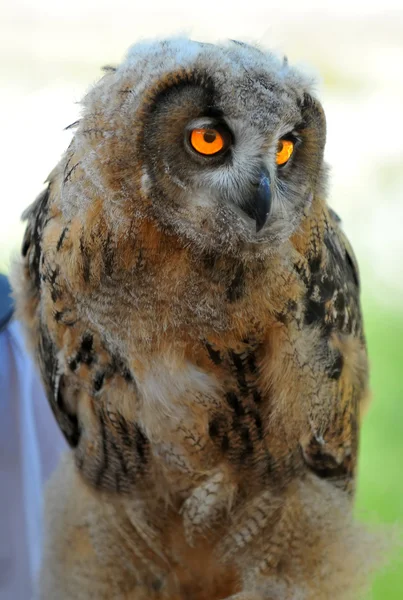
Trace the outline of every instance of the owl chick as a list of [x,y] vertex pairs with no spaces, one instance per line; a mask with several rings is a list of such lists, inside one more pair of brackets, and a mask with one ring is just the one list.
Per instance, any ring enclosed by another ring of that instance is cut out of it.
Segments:
[[128,599],[133,600],[252,600],[356,598],[370,568],[369,537],[352,519],[360,411],[367,394],[367,360],[359,301],[359,281],[355,259],[336,216],[326,204],[325,117],[308,78],[272,54],[236,41],[216,46],[180,39],[135,45],[118,69],[109,69],[83,100],[83,112],[68,150],[48,178],[48,186],[24,215],[27,222],[20,267],[14,278],[18,307],[40,366],[50,404],[71,449],[59,467],[46,495],[47,538],[39,588],[40,600]]

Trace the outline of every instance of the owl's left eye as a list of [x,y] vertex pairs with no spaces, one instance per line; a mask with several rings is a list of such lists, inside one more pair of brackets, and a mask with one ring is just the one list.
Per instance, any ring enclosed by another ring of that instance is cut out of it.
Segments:
[[191,129],[189,141],[193,149],[200,154],[208,156],[215,155],[226,149],[228,145],[228,141],[225,135],[217,129],[213,128],[196,128],[192,130]]

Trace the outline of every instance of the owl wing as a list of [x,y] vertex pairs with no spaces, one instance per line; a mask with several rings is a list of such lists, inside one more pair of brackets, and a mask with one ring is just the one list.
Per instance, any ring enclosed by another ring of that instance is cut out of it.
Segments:
[[[127,364],[107,342],[92,321],[79,308],[80,298],[88,296],[89,271],[99,277],[96,270],[109,268],[108,231],[98,230],[99,224],[92,223],[92,227],[85,228],[79,217],[67,222],[59,208],[58,181],[57,175],[23,215],[27,222],[22,251],[23,259],[22,293],[17,295],[20,313],[27,326],[36,355],[48,399],[59,426],[71,447],[75,449],[76,462],[87,479],[97,487],[115,490],[129,489],[137,478],[145,473],[148,459],[148,442],[132,415],[124,414],[125,407],[129,406],[136,394],[136,386]],[[101,255],[99,245],[104,249],[102,266],[92,257]]]
[[312,437],[309,442],[303,449],[304,456],[309,466],[321,477],[339,481],[343,487],[350,487],[354,476],[358,441],[358,433],[360,406],[368,393],[368,374],[367,357],[360,303],[360,283],[357,262],[351,246],[341,227],[340,220],[333,211],[329,211],[329,217],[325,221],[321,251],[309,259],[310,275],[306,304],[305,325],[315,325],[321,332],[321,344],[320,353],[324,377],[322,381],[330,396],[326,405],[330,409],[326,419],[326,426],[321,428],[320,433]]
[[363,327],[360,303],[360,281],[358,265],[354,252],[350,243],[342,228],[341,221],[334,211],[330,211],[330,218],[324,241],[328,256],[328,270],[333,274],[336,290],[328,311],[330,319],[338,331],[363,338]]
[[36,351],[36,355],[47,395],[53,412],[62,431],[71,446],[76,446],[79,438],[79,427],[76,415],[69,410],[64,400],[64,377],[58,357],[58,351],[51,337],[42,308],[42,291],[44,285],[49,286],[51,295],[57,296],[57,267],[52,271],[44,269],[44,259],[45,251],[43,237],[45,229],[54,216],[51,205],[51,185],[49,185],[28,208],[23,214],[22,218],[27,221],[22,247],[24,300],[23,317],[29,329],[30,335]]

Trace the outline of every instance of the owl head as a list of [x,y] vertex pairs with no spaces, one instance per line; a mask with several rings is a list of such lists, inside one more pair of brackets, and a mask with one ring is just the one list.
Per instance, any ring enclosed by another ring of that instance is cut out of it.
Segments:
[[[65,202],[65,211],[80,211],[88,198],[101,195],[111,222],[127,222],[127,228],[134,219],[152,219],[160,229],[175,235],[197,251],[209,251],[248,256],[271,252],[289,238],[297,228],[313,197],[324,185],[323,153],[325,141],[325,121],[322,108],[311,92],[312,81],[272,54],[242,43],[232,41],[221,45],[199,43],[185,39],[136,44],[131,48],[125,61],[117,68],[110,69],[85,97],[83,117],[79,122],[72,146],[80,153],[85,179],[80,181]],[[82,186],[93,191],[83,194]]]

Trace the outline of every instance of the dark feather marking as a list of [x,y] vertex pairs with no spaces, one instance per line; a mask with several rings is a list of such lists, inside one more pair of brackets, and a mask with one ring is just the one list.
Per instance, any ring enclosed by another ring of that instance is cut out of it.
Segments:
[[237,266],[234,277],[227,291],[227,297],[230,302],[234,302],[240,299],[244,293],[245,289],[244,268],[242,263]]
[[243,425],[243,423],[240,415],[233,413],[232,416],[230,428],[232,432],[238,431],[238,432],[242,429]]
[[58,375],[57,350],[51,339],[47,329],[42,323],[40,327],[39,346],[39,353],[41,370],[42,376],[46,386],[48,400],[58,423],[69,444],[73,447],[77,446],[81,433],[77,417],[75,414],[70,413],[65,405],[63,395],[63,376],[60,377],[57,393],[57,397],[55,399],[55,387]]
[[337,480],[350,478],[352,474],[351,456],[347,456],[341,464],[337,464],[333,457],[325,454],[315,457],[314,465],[308,464],[309,468],[321,479]]
[[129,383],[134,383],[134,378],[130,370],[121,358],[117,355],[113,355],[112,358],[110,368],[112,373],[118,373]]
[[117,68],[111,65],[104,65],[101,69],[102,71],[107,72],[116,72]]
[[64,227],[64,228],[58,241],[57,244],[56,248],[58,252],[62,246],[64,240],[67,232],[68,231],[68,227]]
[[74,372],[77,369],[78,363],[76,359],[71,359],[68,364],[70,369]]
[[82,256],[83,266],[83,277],[84,281],[88,283],[88,282],[90,278],[90,258],[85,247],[83,235],[82,235],[80,239],[80,251]]
[[51,298],[54,303],[61,298],[61,292],[57,288],[53,288],[51,291]]
[[123,453],[122,452],[118,444],[112,439],[110,439],[110,444],[116,455],[118,459],[121,473],[125,476],[129,475],[129,470]]
[[97,128],[90,128],[88,129],[82,130],[82,134],[85,135],[90,136],[93,134],[97,135],[105,133],[104,132],[104,130]]
[[85,333],[82,339],[80,348],[76,355],[75,359],[77,363],[83,363],[89,366],[94,362],[93,339],[93,335],[89,333]]
[[352,465],[351,456],[347,455],[341,464],[337,463],[333,456],[326,452],[326,449],[318,442],[314,439],[312,439],[309,445],[302,453],[305,462],[311,471],[321,478],[326,479],[344,479],[352,476]]
[[228,426],[227,422],[222,415],[216,415],[209,423],[209,434],[211,439],[219,446],[221,451],[225,453],[229,448],[229,438],[227,430]]
[[230,444],[230,440],[229,437],[227,433],[224,433],[221,439],[221,450],[224,454],[225,453],[229,451]]
[[247,426],[243,426],[240,432],[240,436],[243,444],[243,448],[240,456],[241,460],[252,454],[254,450],[252,441],[249,430]]
[[256,428],[258,433],[258,436],[261,440],[263,437],[263,426],[262,419],[260,414],[257,410],[253,412],[253,416]]
[[147,456],[146,451],[149,444],[148,440],[138,425],[136,423],[135,428],[136,433],[135,434],[136,440],[135,438],[136,449],[141,462],[146,464],[147,460]]
[[262,397],[260,392],[258,391],[260,390],[255,389],[252,394],[253,400],[256,404],[261,404],[262,401]]
[[353,280],[357,288],[359,288],[360,284],[359,275],[352,259],[348,251],[346,249],[346,258],[347,264],[351,274]]
[[311,279],[310,274],[308,274],[306,270],[301,266],[297,264],[294,264],[294,268],[296,272],[300,277],[300,278],[307,288],[308,287],[309,287]]
[[61,379],[57,395],[57,404],[61,411],[68,416],[69,421],[72,427],[72,433],[68,441],[72,447],[77,447],[81,436],[81,432],[77,417],[75,414],[71,414],[67,409],[62,392],[62,388],[64,376],[61,376]]
[[[70,178],[75,169],[80,165],[80,161],[76,163],[75,163],[65,175],[64,177],[63,184],[66,184],[67,182]],[[69,164],[70,160],[66,165],[66,168]],[[66,169],[65,170],[66,173]]]
[[105,372],[100,372],[96,374],[94,378],[93,385],[94,392],[99,392],[103,386],[105,378]]
[[22,248],[21,252],[23,257],[26,257],[32,241],[32,234],[30,225],[27,225],[23,240]]
[[98,468],[97,473],[95,479],[95,487],[101,487],[102,480],[106,471],[108,467],[109,461],[105,426],[104,417],[100,412],[99,417],[100,433],[102,445],[102,456],[100,456],[101,462]]
[[220,428],[219,425],[220,423],[218,419],[216,418],[209,422],[209,436],[214,439],[215,438],[219,435]]
[[56,311],[53,315],[54,318],[56,322],[61,323],[67,327],[71,327],[75,325],[77,323],[77,319],[69,319],[63,318],[71,312],[69,309],[65,309],[67,310],[60,311]]
[[58,277],[60,270],[59,266],[56,266],[56,268],[52,270],[48,280],[51,286],[54,286]]
[[349,474],[348,468],[343,462],[341,465],[328,467],[317,467],[313,470],[317,476],[323,479],[342,479],[346,478]]
[[93,348],[93,335],[90,333],[85,333],[82,339],[81,345],[81,349],[83,353],[91,353]]
[[234,411],[237,416],[242,416],[245,414],[245,410],[238,398],[234,392],[228,392],[225,396],[228,404]]
[[47,267],[45,272],[42,276],[43,281],[47,282],[50,286],[51,290],[51,298],[54,303],[62,297],[62,292],[60,288],[57,283],[58,278],[60,273],[60,267],[57,265],[54,269],[50,268],[45,262],[46,267]]
[[222,363],[222,359],[219,351],[218,350],[214,350],[212,346],[206,341],[205,344],[207,350],[210,358],[215,365],[218,365]]
[[130,437],[129,431],[126,420],[119,414],[118,421],[116,427],[119,432],[121,440],[123,441],[124,445],[131,449],[132,445],[132,441]]
[[103,260],[105,273],[107,276],[111,276],[113,274],[115,261],[115,254],[111,242],[112,237],[109,231],[108,234],[103,244]]
[[254,353],[252,352],[248,354],[247,359],[247,364],[251,374],[255,375],[257,372],[256,357]]
[[321,302],[327,302],[333,298],[335,290],[335,282],[333,277],[331,277],[326,273],[325,273],[319,277],[315,277],[312,282],[311,286],[312,292],[317,285],[319,289],[320,299]]
[[333,362],[328,370],[328,374],[330,378],[336,380],[340,378],[342,371],[344,363],[344,359],[342,353],[338,352]]
[[44,226],[47,216],[50,190],[48,185],[48,188],[42,192],[35,203],[32,214],[34,218],[34,222],[32,234],[33,247],[32,258],[30,255],[29,268],[30,275],[34,278],[36,288],[39,289],[41,280],[40,271],[40,262],[42,251],[42,237]]
[[334,307],[335,309],[342,317],[344,320],[344,313],[346,305],[345,300],[344,294],[339,291],[336,296],[334,303]]
[[217,256],[217,254],[211,251],[207,252],[203,255],[203,264],[207,270],[214,270],[216,266]]
[[310,325],[318,322],[323,323],[326,312],[325,314],[325,307],[324,303],[314,301],[310,299],[307,302],[305,314],[305,324]]
[[312,274],[318,273],[320,269],[322,258],[321,254],[320,256],[315,256],[310,259],[308,263],[309,265],[310,270]]
[[68,130],[73,128],[77,126],[80,122],[80,120],[76,120],[76,121],[72,123],[66,127],[65,128],[64,130]]
[[134,378],[132,374],[128,368],[124,366],[121,372],[122,377],[128,382],[133,382],[134,380]]
[[235,367],[238,385],[241,392],[244,395],[248,393],[248,386],[245,375],[245,367],[243,363],[242,359],[240,355],[231,350],[229,353],[231,359]]
[[332,236],[328,232],[324,237],[324,242],[328,250],[330,255],[335,261],[339,268],[344,268],[345,272],[348,276],[350,280],[352,280],[357,288],[360,288],[359,276],[353,259],[347,249],[345,247],[343,252],[339,245]]

